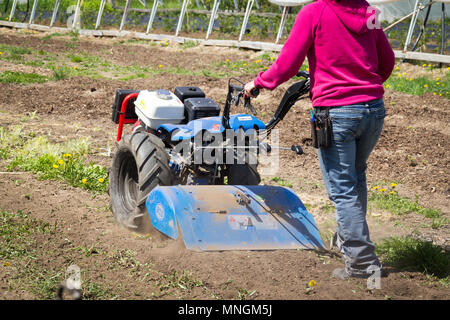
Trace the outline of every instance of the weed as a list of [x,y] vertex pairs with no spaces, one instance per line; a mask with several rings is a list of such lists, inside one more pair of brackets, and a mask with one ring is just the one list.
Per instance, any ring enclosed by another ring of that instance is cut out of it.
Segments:
[[71,62],[78,63],[82,62],[83,60],[83,58],[77,55],[70,54],[69,57],[71,61]]
[[160,291],[164,291],[172,288],[175,289],[190,290],[196,287],[202,287],[204,283],[200,280],[192,278],[192,274],[185,270],[182,270],[181,274],[175,270],[171,273],[163,275],[161,280],[159,281],[159,285]]
[[119,297],[113,293],[109,288],[105,288],[103,287],[97,283],[91,281],[87,281],[83,283],[83,299],[92,300],[116,299]]
[[45,179],[62,180],[73,186],[87,189],[96,192],[106,192],[107,184],[107,175],[106,168],[92,163],[84,164],[83,156],[89,153],[90,145],[89,140],[85,138],[69,141],[63,144],[58,144],[50,143],[47,138],[42,136],[34,137],[27,137],[18,129],[9,134],[1,127],[0,134],[1,142],[5,141],[5,147],[2,146],[0,154],[3,157],[13,158],[7,166],[8,170],[19,169],[25,171],[30,171],[37,174],[40,179]]
[[430,92],[437,96],[442,96],[450,99],[449,89],[450,91],[450,72],[442,79],[437,78],[435,79],[430,79],[423,77],[416,78],[414,79],[409,77],[404,73],[399,72],[394,74],[387,80],[386,85],[385,83],[386,88],[391,88],[395,90],[415,95],[421,95],[425,93]]
[[248,298],[253,296],[256,292],[256,290],[253,290],[250,292],[247,290],[240,288],[238,288],[237,297],[240,300],[244,300],[248,299]]
[[330,213],[334,213],[336,209],[334,205],[328,202],[325,202],[320,208],[323,212],[328,214]]
[[37,115],[37,110],[36,110],[32,112],[29,112],[19,120],[22,122],[27,122],[31,120],[39,120],[39,117]]
[[386,210],[394,214],[399,215],[406,214],[412,212],[423,215],[429,218],[439,218],[442,212],[438,209],[426,208],[418,204],[418,197],[417,195],[415,201],[411,201],[408,197],[400,197],[397,192],[393,189],[387,190],[383,188],[376,186],[371,191],[368,199],[371,204],[375,207],[379,209]]
[[45,41],[46,41],[52,38],[53,37],[64,36],[67,34],[57,33],[58,32],[47,35],[41,38],[43,39],[40,40]]
[[425,241],[409,237],[393,237],[383,241],[376,246],[376,252],[381,256],[384,263],[401,270],[425,272],[423,273],[441,278],[449,277],[450,253],[443,251],[441,247],[434,245],[430,242]]
[[278,185],[287,187],[291,188],[293,187],[292,183],[291,183],[284,179],[280,177],[273,177],[271,180],[277,183]]
[[61,67],[57,66],[53,68],[53,79],[57,81],[62,80],[67,78],[69,74],[68,75],[67,67]]
[[448,218],[444,217],[441,217],[437,218],[433,218],[433,220],[431,224],[431,228],[434,229],[438,229],[449,224],[450,222],[450,220]]
[[199,45],[201,44],[197,41],[189,40],[187,41],[186,41],[181,45],[183,49],[186,49],[198,46]]

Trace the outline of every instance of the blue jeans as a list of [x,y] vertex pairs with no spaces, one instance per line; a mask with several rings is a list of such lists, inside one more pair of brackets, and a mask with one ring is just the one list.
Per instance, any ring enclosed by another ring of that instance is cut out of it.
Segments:
[[344,257],[347,274],[353,275],[364,274],[370,272],[369,266],[382,267],[374,252],[375,248],[369,237],[369,231],[366,219],[367,202],[366,163],[381,134],[385,113],[383,99],[368,101],[370,102],[330,108],[329,112],[332,122],[332,145],[326,149],[319,148],[318,153],[320,165],[327,192],[330,199],[336,207],[337,233],[337,245]]

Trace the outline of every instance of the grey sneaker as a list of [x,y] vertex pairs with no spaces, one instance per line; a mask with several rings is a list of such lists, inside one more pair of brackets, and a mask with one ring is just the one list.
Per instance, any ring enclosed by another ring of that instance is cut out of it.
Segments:
[[334,277],[343,280],[347,279],[351,277],[346,271],[345,268],[338,268],[333,270],[332,275]]
[[[357,278],[366,279],[368,278],[373,274],[369,273],[357,273],[349,274],[345,268],[338,268],[333,270],[332,275],[334,277],[343,280],[350,278]],[[384,269],[380,268],[380,276],[383,277],[387,277],[387,274]]]
[[346,270],[345,268],[338,268],[332,271],[333,278],[334,277],[343,280],[350,278],[359,278],[366,279],[370,277],[372,275],[367,273],[355,274],[349,274]]

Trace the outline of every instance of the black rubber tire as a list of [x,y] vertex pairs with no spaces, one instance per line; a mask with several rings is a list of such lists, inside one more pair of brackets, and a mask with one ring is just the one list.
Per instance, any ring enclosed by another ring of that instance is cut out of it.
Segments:
[[164,147],[164,143],[157,137],[146,132],[141,131],[137,131],[123,137],[120,142],[118,142],[112,159],[112,163],[109,172],[109,183],[108,190],[110,197],[110,208],[116,220],[127,228],[139,231],[142,226],[143,219],[147,216],[145,205],[146,200],[151,191],[158,185],[172,185],[174,180],[173,174],[168,165],[169,159]]
[[228,166],[228,178],[227,185],[257,185],[260,183],[261,179],[257,171],[257,164],[252,165],[248,164],[236,164]]

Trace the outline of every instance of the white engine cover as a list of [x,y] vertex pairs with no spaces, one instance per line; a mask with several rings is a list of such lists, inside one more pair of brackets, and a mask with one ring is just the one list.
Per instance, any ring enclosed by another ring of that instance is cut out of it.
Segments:
[[135,111],[140,120],[152,129],[156,129],[158,125],[166,123],[177,124],[184,120],[184,111],[185,113],[184,105],[178,97],[168,90],[160,90],[154,91],[142,90],[139,94],[135,102]]

